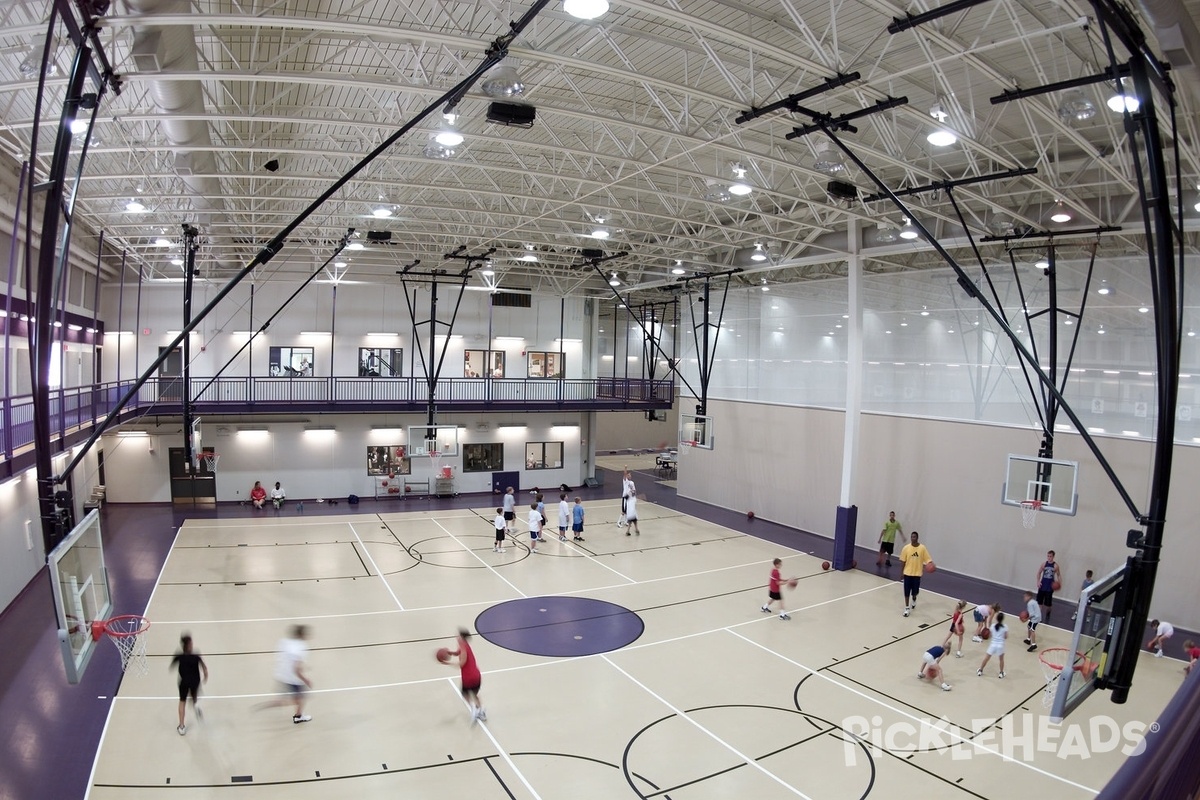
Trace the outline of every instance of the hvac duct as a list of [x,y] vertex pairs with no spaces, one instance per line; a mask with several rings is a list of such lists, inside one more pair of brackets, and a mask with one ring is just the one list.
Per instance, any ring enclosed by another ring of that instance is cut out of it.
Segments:
[[1195,21],[1189,14],[1185,3],[1180,0],[1139,0],[1138,4],[1145,18],[1153,29],[1153,34],[1160,46],[1163,55],[1172,67],[1173,79],[1177,88],[1190,91],[1194,100],[1200,101],[1200,32]]

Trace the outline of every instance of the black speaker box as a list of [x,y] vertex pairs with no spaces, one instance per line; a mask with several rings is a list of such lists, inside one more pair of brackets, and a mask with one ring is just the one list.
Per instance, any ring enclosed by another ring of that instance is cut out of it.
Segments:
[[530,128],[533,124],[536,116],[536,108],[530,105],[517,103],[494,101],[489,105],[486,117],[488,122],[510,126]]
[[367,232],[367,238],[369,241],[380,242],[390,241],[393,232],[387,231],[376,231],[372,230]]

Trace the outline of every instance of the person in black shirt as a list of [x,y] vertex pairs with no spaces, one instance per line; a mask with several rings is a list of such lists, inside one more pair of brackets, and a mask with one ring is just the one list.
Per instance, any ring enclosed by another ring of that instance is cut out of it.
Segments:
[[199,654],[194,652],[192,638],[186,634],[181,637],[181,652],[175,653],[170,666],[178,665],[179,683],[179,703],[178,712],[179,724],[176,731],[182,736],[186,734],[185,715],[186,702],[189,694],[198,719],[204,718],[197,704],[197,697],[202,675],[204,683],[208,680],[207,666]]

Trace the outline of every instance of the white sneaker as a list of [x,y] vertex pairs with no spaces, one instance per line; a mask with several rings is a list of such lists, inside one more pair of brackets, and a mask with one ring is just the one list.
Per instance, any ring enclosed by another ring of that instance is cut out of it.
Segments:
[[1162,650],[1158,649],[1155,653],[1154,657],[1158,658],[1162,658],[1164,654]]
[[293,715],[292,722],[297,724],[306,722],[311,721],[312,717],[309,715]]
[[761,608],[762,612],[767,613],[771,612],[770,611],[769,607],[767,605],[763,605]]
[[178,734],[182,736],[186,734],[187,729],[186,726],[180,725],[177,729]]
[[915,610],[915,608],[917,604],[916,598],[914,597],[911,603],[911,607]]
[[903,617],[908,617],[910,614],[910,608],[906,607],[903,612]]
[[977,676],[982,677],[983,675],[983,673],[982,669],[978,669],[980,670],[977,670]]
[[958,658],[962,658],[963,656],[962,652],[961,651],[957,651],[955,655],[957,659]]
[[973,636],[971,641],[975,643],[979,643],[982,642],[982,638],[979,636]]
[[952,688],[952,686],[946,683],[941,684],[941,689],[944,691],[950,691]]
[[998,676],[1001,680],[1002,679],[1005,677],[1005,672],[1001,671]]
[[918,672],[915,676],[919,679],[924,679],[925,676],[923,672]]
[[780,620],[789,620],[791,619],[790,615],[785,612],[779,615]]
[[481,721],[487,721],[486,709],[479,707],[477,714],[477,718]]
[[501,553],[505,553],[507,551],[503,548],[499,548],[497,552]]

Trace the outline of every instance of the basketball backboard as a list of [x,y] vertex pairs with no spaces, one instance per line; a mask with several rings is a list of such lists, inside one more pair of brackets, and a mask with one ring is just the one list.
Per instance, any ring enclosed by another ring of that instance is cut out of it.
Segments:
[[99,511],[94,508],[48,556],[49,571],[59,627],[58,634],[68,682],[78,684],[86,668],[96,644],[91,635],[92,621],[109,619],[112,606],[104,558]]
[[1081,592],[1070,652],[1074,654],[1073,664],[1068,668],[1064,668],[1059,676],[1050,716],[1055,723],[1059,722],[1076,708],[1097,688],[1103,688],[1105,680],[1114,673],[1116,656],[1126,614],[1123,591],[1127,570],[1127,566],[1121,566]]
[[1024,501],[1033,500],[1041,501],[1040,511],[1075,516],[1078,502],[1077,490],[1078,462],[1058,460],[1029,456],[1010,454],[1007,457],[1006,474],[1002,495],[1002,504],[1020,506]]
[[408,430],[408,456],[428,456],[430,452],[430,441],[435,442],[438,453],[442,456],[454,457],[459,455],[458,425],[436,424],[434,425],[409,425]]
[[680,426],[679,443],[681,447],[690,447],[710,450],[714,449],[713,418],[709,416],[686,414],[680,414]]

